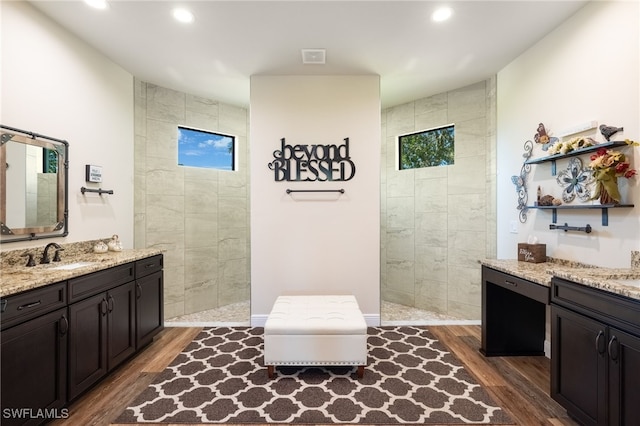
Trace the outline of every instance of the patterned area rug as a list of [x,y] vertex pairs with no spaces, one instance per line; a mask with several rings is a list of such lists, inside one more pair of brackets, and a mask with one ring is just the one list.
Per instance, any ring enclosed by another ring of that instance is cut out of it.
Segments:
[[456,358],[423,327],[369,327],[368,332],[368,364],[362,379],[358,379],[355,367],[277,367],[275,379],[269,380],[263,362],[263,329],[249,327],[221,328],[205,328],[119,417],[115,423],[263,423],[322,424],[340,423],[395,424],[410,423],[435,424],[489,423],[496,424],[512,423],[510,417],[496,404]]

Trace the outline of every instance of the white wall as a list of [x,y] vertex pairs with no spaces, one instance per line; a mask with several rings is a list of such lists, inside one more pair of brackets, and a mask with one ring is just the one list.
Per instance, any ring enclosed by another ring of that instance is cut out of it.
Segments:
[[[3,244],[1,250],[43,246],[47,241],[72,242],[109,237],[118,233],[124,245],[129,248],[133,245],[133,76],[47,18],[26,2],[4,2],[0,3],[1,12],[2,68],[0,92],[1,101],[0,122],[5,125],[69,141],[69,235],[65,238]],[[102,188],[114,190],[114,195],[80,194],[81,186],[94,187],[85,182],[84,168],[87,163],[103,166]]]
[[[378,76],[253,76],[251,81],[250,133],[251,237],[251,302],[252,324],[257,325],[265,320],[277,296],[284,294],[354,294],[369,323],[378,323],[380,307],[380,178],[381,126]],[[349,138],[351,160],[357,165],[354,179],[344,182],[276,182],[274,173],[267,165],[274,160],[273,152],[280,148],[281,137],[290,145],[343,144],[343,138]],[[343,195],[334,193],[286,194],[286,189],[346,189]]]
[[[497,127],[498,141],[498,207],[497,212],[498,258],[515,258],[517,243],[526,241],[529,235],[534,235],[547,245],[547,254],[554,257],[611,267],[629,267],[631,250],[640,250],[640,177],[619,180],[624,203],[635,203],[634,209],[609,209],[609,226],[602,226],[600,210],[583,210],[572,213],[558,210],[558,223],[573,226],[592,225],[592,234],[549,230],[551,211],[529,210],[526,223],[519,224],[519,234],[509,233],[510,221],[518,221],[517,196],[511,177],[520,173],[524,141],[533,139],[538,123],[542,122],[548,130],[557,135],[580,124],[594,120],[601,124],[624,126],[624,132],[616,135],[614,140],[640,140],[640,72],[639,63],[640,41],[639,29],[640,15],[639,2],[591,2],[570,19],[498,73]],[[550,163],[532,167],[528,184],[530,205],[535,199],[537,186],[541,185],[543,194],[550,194],[560,198],[562,192],[550,170]],[[640,170],[640,148],[623,148],[633,159],[633,167]],[[596,130],[581,134],[605,141]],[[532,157],[546,156],[541,147],[535,146]],[[567,160],[557,162],[558,171],[567,167]],[[588,164],[589,156],[583,156],[584,165]]]

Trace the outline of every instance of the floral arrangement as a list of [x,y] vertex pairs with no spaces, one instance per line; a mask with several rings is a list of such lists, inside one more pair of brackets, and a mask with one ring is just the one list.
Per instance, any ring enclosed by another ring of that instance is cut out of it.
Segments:
[[581,137],[577,137],[565,142],[560,141],[551,146],[548,151],[550,155],[559,154],[566,154],[573,151],[595,145],[596,143],[594,139]]
[[[630,168],[630,164],[623,153],[610,149],[600,148],[597,152],[590,157],[591,162],[589,166],[593,171],[593,175],[596,181],[596,188],[594,193],[592,199],[602,198],[603,192],[606,192],[614,202],[620,202],[621,197],[618,189],[617,182],[618,177],[630,178],[636,175],[637,171]],[[637,146],[640,144],[627,139],[625,141],[628,145]]]

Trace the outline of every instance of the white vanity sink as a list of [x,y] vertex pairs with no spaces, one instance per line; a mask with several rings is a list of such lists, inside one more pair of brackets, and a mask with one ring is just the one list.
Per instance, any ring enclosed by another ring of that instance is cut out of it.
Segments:
[[50,269],[61,270],[72,270],[88,266],[95,264],[95,262],[76,262],[74,263],[57,266]]

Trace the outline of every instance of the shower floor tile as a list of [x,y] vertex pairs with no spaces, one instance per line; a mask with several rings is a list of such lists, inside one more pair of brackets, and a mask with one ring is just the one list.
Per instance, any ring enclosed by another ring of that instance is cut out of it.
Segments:
[[[176,317],[165,320],[165,326],[169,327],[188,326],[217,326],[221,325],[232,326],[250,326],[250,305],[249,300],[224,306],[219,308]],[[476,320],[466,320],[389,302],[383,301],[381,307],[381,325],[429,325],[452,324],[481,324]]]

